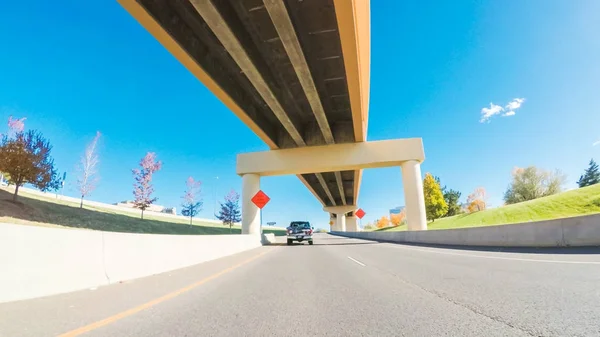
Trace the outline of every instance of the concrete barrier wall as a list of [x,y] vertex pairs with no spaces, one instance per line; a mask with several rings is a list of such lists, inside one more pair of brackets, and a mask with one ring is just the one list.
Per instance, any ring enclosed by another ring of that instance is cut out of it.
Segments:
[[53,228],[6,224],[0,223],[0,302],[12,301],[56,294],[95,287],[146,276],[181,268],[259,247],[261,247],[261,235],[162,235],[117,233],[86,230]]
[[332,232],[332,234],[349,237],[393,242],[479,246],[518,247],[557,247],[580,246],[600,246],[600,214],[516,224],[468,228],[441,230],[384,232]]

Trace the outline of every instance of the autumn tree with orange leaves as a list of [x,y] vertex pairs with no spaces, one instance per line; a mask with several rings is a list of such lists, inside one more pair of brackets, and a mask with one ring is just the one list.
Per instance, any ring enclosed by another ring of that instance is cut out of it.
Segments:
[[377,228],[383,228],[388,227],[389,223],[389,221],[388,217],[384,216],[382,216],[377,222]]
[[404,223],[406,219],[406,212],[404,208],[399,214],[391,214],[390,217],[390,222],[391,222],[393,226],[398,226]]
[[470,213],[485,210],[487,207],[487,195],[486,191],[483,187],[479,187],[474,190],[474,192],[469,195],[467,199],[467,208]]

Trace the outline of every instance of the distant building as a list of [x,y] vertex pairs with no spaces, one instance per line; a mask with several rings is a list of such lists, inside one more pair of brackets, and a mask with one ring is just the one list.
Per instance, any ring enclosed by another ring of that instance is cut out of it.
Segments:
[[[159,205],[152,204],[145,210],[154,212],[172,214],[176,214],[176,208],[174,207],[167,207]],[[117,206],[131,208],[135,208],[134,202],[129,200],[125,200],[127,201],[123,201],[116,203],[112,204]]]
[[389,210],[389,214],[390,216],[394,214],[399,214],[404,210],[405,206],[399,206],[395,208]]
[[176,212],[176,208],[174,207],[166,207],[160,212],[174,215],[178,214]]

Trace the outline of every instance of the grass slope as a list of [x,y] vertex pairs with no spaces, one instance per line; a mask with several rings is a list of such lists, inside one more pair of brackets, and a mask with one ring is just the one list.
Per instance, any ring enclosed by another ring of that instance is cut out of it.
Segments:
[[[52,227],[66,227],[119,232],[163,234],[189,234],[194,235],[230,234],[229,226],[222,226],[195,220],[190,227],[189,220],[154,217],[148,212],[143,220],[134,214],[122,213],[112,210],[84,206],[84,209],[80,209],[78,204],[25,193],[20,193],[17,203],[12,202],[12,192],[0,189],[0,222],[18,224]],[[285,235],[285,230],[268,229],[264,228],[263,232],[278,235]],[[235,226],[231,229],[233,234],[238,234],[242,231],[239,226]]]
[[[443,229],[473,227],[518,223],[577,216],[596,213],[600,213],[600,184],[572,190],[558,194],[525,202],[520,203],[468,214],[463,214],[451,217],[439,219],[433,222],[428,222],[428,229]],[[406,230],[406,225],[397,227],[380,229],[380,231],[401,231]]]

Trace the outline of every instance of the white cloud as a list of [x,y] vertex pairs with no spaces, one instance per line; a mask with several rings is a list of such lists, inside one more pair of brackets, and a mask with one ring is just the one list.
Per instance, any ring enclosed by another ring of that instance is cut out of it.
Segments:
[[491,117],[500,113],[504,110],[501,106],[490,103],[490,108],[482,108],[481,111],[481,115],[480,123],[483,123],[489,120]]
[[523,98],[516,98],[514,99],[506,105],[505,109],[508,110],[512,111],[517,109],[521,107],[522,103],[526,100]]
[[515,110],[520,108],[523,103],[526,100],[523,98],[515,98],[505,106],[505,110],[508,111],[502,116],[512,116],[516,114]]
[[[495,115],[500,115],[504,117],[514,116],[516,114],[516,110],[520,108],[525,101],[525,98],[516,98],[511,101],[504,107],[490,103],[490,108],[481,108],[481,116],[480,123],[488,122]],[[500,113],[505,112],[502,114]]]
[[599,140],[595,142],[591,145],[594,146],[600,145],[600,140]]

